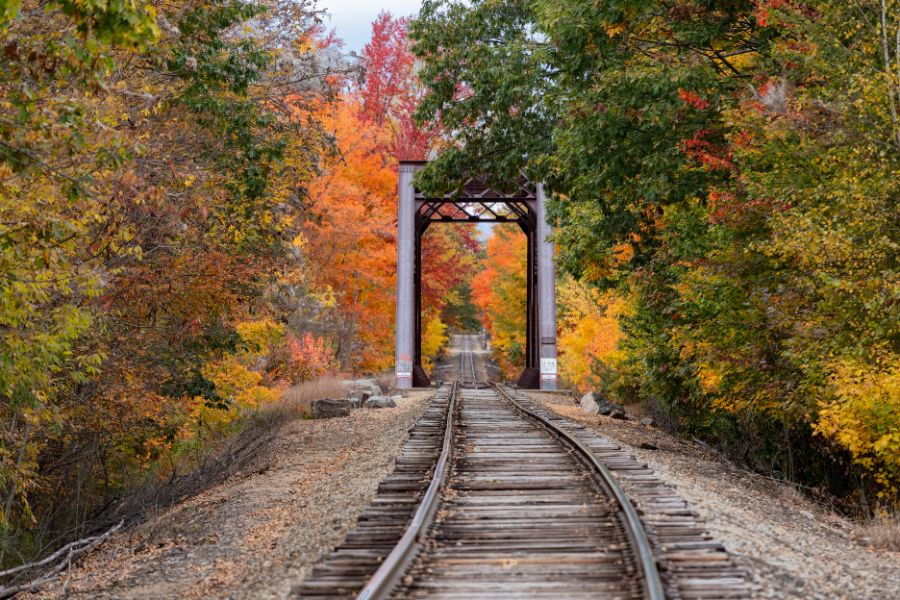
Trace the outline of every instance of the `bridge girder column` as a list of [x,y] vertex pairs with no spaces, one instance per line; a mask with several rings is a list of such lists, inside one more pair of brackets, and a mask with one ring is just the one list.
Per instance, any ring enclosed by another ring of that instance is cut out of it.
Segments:
[[540,369],[540,390],[557,390],[558,382],[556,311],[556,282],[554,245],[551,239],[552,228],[547,221],[545,207],[546,199],[543,185],[538,183],[536,193],[536,219],[538,318]]
[[520,228],[527,238],[526,253],[526,319],[525,362],[524,368],[517,381],[517,386],[526,389],[538,388],[540,380],[539,329],[538,325],[539,321],[538,308],[539,297],[537,284],[538,278],[537,233],[535,207],[530,205],[528,215],[519,221]]
[[422,239],[431,222],[423,219],[416,213],[415,224],[415,320],[414,334],[415,348],[413,368],[413,387],[430,387],[430,380],[422,365],[423,358],[422,353],[422,333],[423,329],[422,316]]
[[407,389],[413,387],[413,373],[416,356],[415,326],[416,320],[416,237],[416,208],[415,193],[412,180],[416,169],[415,165],[401,163],[399,167],[397,261],[396,287],[395,364],[396,386],[400,389]]

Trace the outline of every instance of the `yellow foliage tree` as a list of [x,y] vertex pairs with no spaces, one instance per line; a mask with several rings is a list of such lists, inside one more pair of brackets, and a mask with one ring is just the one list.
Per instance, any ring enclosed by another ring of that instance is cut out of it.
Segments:
[[818,421],[813,425],[817,432],[835,440],[852,454],[856,462],[869,471],[880,485],[879,494],[882,498],[896,497],[900,478],[900,361],[895,354],[882,364],[861,363],[854,361],[843,361],[836,366],[830,380],[835,392],[835,398],[821,401]]
[[558,285],[560,372],[562,377],[580,390],[598,386],[599,373],[614,365],[618,355],[618,343],[622,335],[619,320],[626,308],[626,300],[612,292],[601,294],[583,282],[566,276]]
[[423,368],[430,371],[433,365],[433,361],[437,359],[449,340],[447,332],[447,325],[443,323],[438,314],[433,314],[427,318],[422,340]]
[[182,428],[182,440],[190,441],[202,431],[200,424],[215,431],[224,432],[242,415],[278,401],[280,390],[267,384],[261,367],[265,365],[265,358],[284,342],[286,332],[284,326],[268,318],[237,323],[234,327],[243,342],[236,352],[226,354],[219,359],[208,362],[203,369],[203,376],[214,384],[221,401],[215,404],[202,397],[195,397],[191,403],[190,418]]

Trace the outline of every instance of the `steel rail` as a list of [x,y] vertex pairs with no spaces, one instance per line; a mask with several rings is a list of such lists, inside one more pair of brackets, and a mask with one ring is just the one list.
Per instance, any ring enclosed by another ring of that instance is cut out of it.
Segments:
[[[461,368],[460,379],[465,384],[477,386],[479,382],[476,371],[474,357],[472,349],[472,343],[471,336],[465,335],[464,349],[461,355]],[[468,358],[469,365],[470,369],[466,369],[465,364],[465,358]],[[471,371],[471,381],[465,381],[465,379],[469,377],[467,371]]]
[[647,600],[666,600],[665,591],[657,566],[652,546],[642,522],[633,504],[607,467],[598,460],[590,449],[577,438],[562,429],[543,416],[528,409],[518,402],[499,384],[492,384],[500,395],[508,401],[521,413],[536,422],[579,454],[585,463],[590,466],[606,485],[621,508],[625,518],[626,529],[632,543],[632,547],[637,551],[639,562],[638,566],[642,573],[642,585],[644,589],[644,595]]
[[469,342],[470,350],[469,355],[470,363],[472,374],[472,378],[475,385],[479,385],[478,377],[475,365],[474,355],[472,349],[471,350],[472,344],[471,336],[469,336]]
[[470,357],[468,349],[469,342],[467,336],[463,336],[463,347],[460,352],[459,357],[459,381],[460,385],[468,385],[467,377],[466,358]]
[[448,403],[446,425],[441,453],[435,465],[431,481],[403,535],[357,596],[357,600],[379,600],[389,598],[392,590],[400,580],[415,557],[418,549],[440,503],[440,490],[446,479],[449,470],[455,409],[459,386],[455,383],[451,387],[450,399]]

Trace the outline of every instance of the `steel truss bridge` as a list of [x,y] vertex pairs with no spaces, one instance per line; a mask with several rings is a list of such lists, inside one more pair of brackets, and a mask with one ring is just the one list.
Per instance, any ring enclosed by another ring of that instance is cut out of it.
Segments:
[[544,186],[525,180],[511,182],[506,191],[489,187],[482,176],[469,177],[455,193],[439,198],[428,197],[413,186],[414,174],[428,163],[422,161],[401,161],[399,171],[396,357],[397,387],[402,388],[429,386],[430,381],[422,366],[422,311],[421,292],[422,270],[422,238],[433,223],[516,223],[527,237],[526,293],[527,301],[525,367],[517,382],[520,388],[557,389],[557,353],[554,249],[549,237],[552,231],[546,220]]

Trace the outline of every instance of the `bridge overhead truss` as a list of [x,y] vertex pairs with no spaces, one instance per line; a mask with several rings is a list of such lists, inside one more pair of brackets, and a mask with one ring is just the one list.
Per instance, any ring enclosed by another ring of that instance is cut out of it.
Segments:
[[397,308],[396,337],[396,375],[398,388],[423,387],[430,383],[422,365],[421,341],[422,325],[421,287],[422,275],[421,250],[423,235],[433,223],[516,223],[528,238],[526,285],[527,305],[525,365],[518,382],[521,388],[555,389],[557,385],[555,295],[555,272],[550,228],[546,223],[543,186],[523,179],[512,183],[507,191],[494,190],[480,177],[470,178],[456,193],[440,198],[428,197],[413,187],[413,175],[427,163],[418,161],[401,161],[399,172]]

